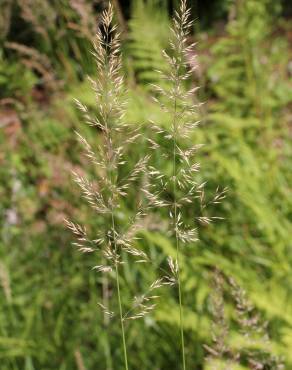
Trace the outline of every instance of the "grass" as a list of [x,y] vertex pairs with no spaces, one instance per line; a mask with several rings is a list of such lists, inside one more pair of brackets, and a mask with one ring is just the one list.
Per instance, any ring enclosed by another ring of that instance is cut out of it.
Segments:
[[[80,132],[95,150],[103,141],[99,128],[86,126],[72,102],[74,96],[87,105],[91,114],[98,114],[96,103],[87,82],[76,82],[48,98],[46,92],[38,92],[38,101],[31,93],[40,76],[27,68],[24,80],[20,80],[18,71],[23,69],[15,54],[4,52],[1,73],[1,97],[14,96],[18,103],[1,103],[0,144],[4,150],[0,153],[0,217],[1,227],[0,346],[1,368],[9,370],[96,368],[105,363],[107,370],[125,367],[119,315],[114,317],[105,325],[105,315],[97,303],[105,303],[103,292],[107,292],[112,311],[119,312],[114,271],[110,273],[105,285],[105,275],[101,276],[90,270],[98,263],[91,255],[77,253],[70,245],[72,237],[62,224],[63,216],[87,225],[88,231],[104,229],[102,218],[94,216],[85,202],[80,202],[80,192],[71,183],[70,170],[83,175],[85,167],[89,179],[94,181],[100,173],[82,157],[82,147],[74,135],[74,131]],[[206,143],[196,155],[202,169],[197,174],[198,183],[206,182],[205,197],[211,200],[218,183],[229,188],[228,196],[216,210],[211,207],[203,217],[214,215],[226,218],[222,221],[205,225],[196,220],[199,241],[181,249],[179,260],[183,293],[183,323],[187,368],[207,367],[203,343],[211,347],[210,276],[215,265],[227,276],[233,276],[239,285],[245,288],[248,297],[264,321],[269,320],[270,352],[285,356],[285,367],[291,368],[291,307],[289,278],[291,269],[289,250],[291,227],[289,117],[290,88],[287,67],[287,37],[282,28],[268,36],[268,41],[256,37],[257,61],[266,61],[256,72],[256,79],[265,95],[256,105],[265,113],[260,115],[252,101],[253,86],[249,86],[245,73],[252,70],[251,61],[238,51],[239,39],[252,37],[252,29],[229,22],[225,37],[204,34],[196,48],[204,77],[200,97],[206,103],[202,110],[204,124],[195,129],[189,140],[178,140],[179,145]],[[139,320],[124,320],[128,350],[129,368],[181,368],[180,310],[177,289],[162,289],[154,311]],[[125,309],[123,315],[132,307],[133,297],[143,295],[157,278],[160,268],[169,269],[167,255],[176,260],[175,236],[169,232],[169,213],[163,207],[154,212],[147,225],[149,231],[141,230],[133,244],[135,248],[146,252],[153,263],[148,266],[135,263],[127,253],[123,253],[124,264],[120,266],[121,303]],[[142,83],[135,85],[128,83],[130,100],[125,120],[133,128],[137,122],[142,124],[143,135],[154,139],[159,146],[152,153],[151,165],[171,178],[173,170],[173,158],[166,159],[164,153],[173,147],[160,133],[155,139],[147,121],[149,117],[165,131],[170,132],[169,116],[150,100],[149,91]],[[255,349],[241,336],[228,288],[224,293],[226,318],[229,324],[228,344],[232,351],[242,353],[241,368],[247,368],[246,355],[251,349],[264,356],[266,348],[259,343]],[[133,191],[114,212],[118,229],[124,229],[127,217],[134,211],[137,194]],[[127,165],[121,173],[131,172],[139,158],[150,154],[144,140],[137,145],[130,145]],[[252,24],[265,23],[265,30],[273,31],[261,4],[260,12],[252,11]],[[201,209],[196,202],[196,214],[191,204],[185,208],[184,217],[190,225]],[[173,203],[173,189],[170,183],[162,198]],[[3,117],[12,117],[14,121],[2,126]],[[161,83],[158,76],[151,72],[151,82]],[[198,76],[193,74],[191,80],[196,85]],[[145,11],[151,30],[151,17]],[[126,49],[125,59],[133,52]],[[135,77],[137,65],[132,65]],[[238,16],[248,19],[241,11]],[[236,25],[236,32],[228,30]],[[159,45],[165,44],[164,36]],[[182,167],[178,160],[177,170]]]

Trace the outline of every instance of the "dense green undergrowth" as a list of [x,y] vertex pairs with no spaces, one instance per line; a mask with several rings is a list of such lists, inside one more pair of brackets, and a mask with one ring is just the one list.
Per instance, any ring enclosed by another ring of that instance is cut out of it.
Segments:
[[[91,271],[94,262],[71,247],[72,238],[62,220],[68,216],[85,223],[93,230],[99,227],[100,220],[92,215],[73,186],[70,171],[83,171],[86,166],[74,133],[78,129],[95,146],[100,133],[94,128],[84,127],[73,102],[75,97],[96,111],[94,97],[85,79],[80,80],[80,66],[92,74],[87,45],[83,44],[80,35],[62,34],[61,51],[54,48],[56,30],[49,28],[47,37],[40,31],[33,47],[49,57],[54,85],[31,66],[23,67],[23,60],[4,48],[0,56],[1,109],[0,114],[0,223],[1,227],[0,260],[0,368],[4,370],[79,369],[123,369],[118,323],[114,320],[109,324],[96,304],[105,283],[103,277]],[[210,193],[219,185],[229,188],[228,196],[215,214],[225,219],[199,229],[200,241],[187,251],[182,263],[185,304],[185,336],[188,368],[203,369],[206,353],[202,344],[211,343],[210,277],[215,266],[246,289],[249,298],[267,324],[271,342],[269,349],[262,343],[259,352],[272,352],[285,358],[285,368],[292,369],[291,232],[291,113],[289,109],[292,103],[289,40],[291,29],[286,21],[278,16],[280,9],[271,1],[248,0],[234,12],[230,10],[230,19],[219,37],[212,31],[195,34],[198,43],[198,62],[200,67],[190,83],[201,85],[200,100],[208,102],[200,109],[202,124],[192,139],[196,143],[205,143],[200,155],[202,179],[207,180]],[[166,68],[158,51],[167,45],[169,20],[166,15],[166,7],[137,2],[133,5],[123,46],[129,98],[126,120],[132,125],[142,124],[145,135],[149,135],[149,119],[167,128],[168,119],[150,99],[151,84],[160,80],[155,70]],[[179,369],[179,312],[175,292],[163,289],[158,306],[153,314],[126,326],[131,369]],[[164,220],[158,213],[149,231],[143,232],[136,246],[146,250],[160,267],[166,255],[175,256],[173,240],[167,237],[163,228]],[[142,292],[155,277],[155,273],[137,265],[125,265],[122,282],[123,300],[127,301],[137,289]],[[250,343],[242,341],[228,298],[226,303],[230,326],[229,341],[232,348],[248,348]],[[129,167],[140,155],[147,154],[147,145],[132,148],[129,154]],[[71,12],[57,9],[52,5],[56,12],[63,12],[62,20],[72,17],[76,24],[82,21]],[[120,215],[121,221],[131,207],[131,199],[127,199]],[[153,163],[161,163],[161,154],[158,149],[152,157]],[[197,211],[190,208],[188,212],[190,216]],[[25,38],[10,41],[25,42]],[[165,172],[171,166],[165,162]]]

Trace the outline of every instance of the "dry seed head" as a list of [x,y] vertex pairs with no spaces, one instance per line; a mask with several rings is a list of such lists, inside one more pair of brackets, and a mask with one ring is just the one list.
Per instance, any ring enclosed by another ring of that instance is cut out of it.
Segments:
[[[141,139],[141,129],[124,123],[125,106],[123,78],[121,71],[121,63],[119,33],[112,24],[113,12],[112,4],[101,14],[101,25],[97,32],[94,42],[94,49],[92,53],[95,59],[98,79],[89,78],[90,83],[96,99],[97,113],[93,114],[82,102],[75,100],[78,109],[81,113],[86,124],[95,127],[100,139],[100,143],[97,149],[83,136],[77,132],[77,138],[83,149],[85,155],[96,168],[95,177],[92,181],[89,177],[73,172],[74,179],[80,188],[84,198],[99,218],[99,230],[91,240],[88,235],[86,228],[67,220],[67,225],[77,238],[76,245],[81,252],[87,253],[99,251],[100,261],[91,269],[99,273],[105,273],[108,278],[116,277],[116,282],[118,286],[118,272],[121,265],[125,263],[123,260],[124,252],[133,257],[135,262],[142,263],[151,261],[145,252],[134,246],[137,239],[137,235],[145,226],[147,212],[151,205],[162,203],[158,198],[158,194],[152,193],[150,184],[144,181],[144,177],[148,177],[148,164],[150,157],[147,155],[139,159],[129,171],[128,154],[128,148]],[[172,278],[167,276],[156,281],[140,299],[136,299],[134,305],[134,311],[125,315],[123,320],[143,317],[154,309],[157,296],[150,292],[162,286],[173,284]],[[138,200],[132,217],[126,215],[123,225],[118,216],[117,212],[134,184],[141,184],[142,199]],[[106,316],[111,317],[115,314],[103,304],[98,303]]]

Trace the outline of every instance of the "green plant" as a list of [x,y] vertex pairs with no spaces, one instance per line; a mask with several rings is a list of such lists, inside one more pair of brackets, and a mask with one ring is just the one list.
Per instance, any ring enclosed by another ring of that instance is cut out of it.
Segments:
[[131,58],[128,66],[129,70],[133,70],[135,82],[140,86],[147,90],[151,89],[151,83],[157,82],[157,70],[166,70],[167,66],[161,52],[167,45],[169,34],[169,21],[166,2],[160,2],[153,0],[148,0],[145,2],[140,0],[136,0],[132,2],[131,17],[129,24],[129,34],[125,49]]
[[[286,57],[276,60],[279,54],[277,37],[271,46],[268,41],[273,29],[272,24],[281,10],[280,3],[268,0],[261,1],[247,0],[234,3],[234,14],[227,26],[227,34],[210,48],[215,59],[207,70],[207,75],[213,83],[210,90],[219,100],[214,108],[216,112],[220,111],[234,116],[245,117],[253,116],[258,119],[262,127],[266,129],[271,123],[271,112],[283,104],[278,93],[280,85],[275,84],[275,73],[274,63],[281,63],[285,62]],[[280,87],[288,92],[283,80]],[[286,53],[283,47],[281,54]],[[279,66],[279,71],[284,68]]]
[[[32,89],[37,81],[36,77],[30,70],[25,70],[23,74],[23,68],[20,64],[16,62],[12,63],[8,62],[3,56],[2,50],[0,50],[0,88],[1,92],[0,95],[0,99],[8,98],[12,98],[23,99],[25,97],[30,95]],[[22,79],[20,80],[18,75],[22,74]]]
[[[90,117],[87,107],[77,100],[78,107],[84,115],[87,123],[101,130],[104,137],[104,143],[100,145],[99,153],[95,154],[87,140],[78,134],[87,156],[95,166],[99,166],[101,170],[96,185],[84,177],[75,173],[75,180],[82,190],[84,196],[96,213],[103,216],[106,220],[104,223],[105,231],[99,231],[94,240],[89,239],[86,228],[67,220],[67,225],[78,238],[77,248],[82,252],[88,253],[99,252],[108,265],[97,265],[93,268],[99,272],[111,272],[114,267],[115,274],[119,314],[122,337],[125,369],[128,369],[128,361],[120,286],[120,278],[121,248],[127,248],[130,241],[121,239],[117,231],[115,211],[119,203],[119,198],[125,196],[128,183],[120,187],[117,182],[117,170],[123,163],[124,148],[120,146],[121,144],[120,132],[123,127],[122,123],[123,107],[122,109],[123,80],[120,74],[121,62],[119,54],[120,45],[118,35],[115,31],[115,27],[111,25],[113,14],[112,8],[110,5],[108,10],[102,13],[102,28],[98,31],[94,48],[94,56],[96,61],[98,73],[98,80],[92,82],[92,87],[95,93],[99,110],[99,117]],[[101,303],[101,307],[108,316],[112,315],[108,307]],[[142,168],[140,166],[130,180],[134,181]],[[132,139],[128,139],[129,144]]]
[[[207,361],[211,369],[216,369],[235,368],[265,369],[265,368],[277,370],[283,369],[282,359],[274,354],[273,348],[268,333],[268,323],[263,321],[260,312],[258,312],[247,297],[246,291],[238,285],[234,278],[225,276],[216,268],[213,274],[213,283],[211,296],[212,300],[211,304],[212,316],[212,346],[204,345],[207,352]],[[236,334],[240,339],[239,344],[236,348],[232,344],[230,325],[227,318],[226,309],[231,312],[236,324]]]
[[[167,276],[155,280],[141,297],[135,297],[133,304],[128,309],[124,308],[130,304],[123,304],[121,289],[121,269],[125,261],[125,253],[136,258],[138,263],[144,263],[150,260],[146,253],[134,246],[136,235],[143,228],[147,210],[155,201],[146,204],[142,197],[138,199],[130,214],[119,215],[127,198],[132,192],[132,187],[137,189],[147,170],[148,156],[140,158],[130,170],[127,159],[127,147],[135,143],[141,136],[137,128],[126,125],[123,120],[124,112],[124,93],[123,78],[121,74],[121,63],[119,34],[116,30],[116,26],[112,26],[113,9],[110,4],[108,9],[102,13],[102,21],[94,45],[94,55],[97,67],[97,80],[90,79],[96,99],[97,108],[97,114],[93,115],[86,106],[77,100],[77,105],[89,125],[100,131],[100,142],[96,152],[86,139],[78,133],[78,138],[84,149],[86,156],[97,170],[96,177],[92,180],[75,172],[74,176],[76,182],[80,187],[84,197],[100,219],[100,227],[98,231],[92,230],[94,237],[90,237],[87,228],[66,220],[67,225],[77,238],[76,246],[82,253],[94,253],[99,255],[100,263],[92,268],[100,273],[114,275],[116,283],[116,293],[124,359],[124,368],[128,370],[129,366],[125,327],[126,320],[131,320],[143,317],[154,309],[155,305],[152,301],[157,298],[152,292],[162,286],[172,284],[172,280]],[[104,313],[110,317],[116,314],[105,304],[105,299],[100,305]],[[148,185],[147,180],[139,192],[148,192]]]
[[[228,205],[232,220],[227,217],[221,229],[223,239],[211,238],[207,243],[215,242],[222,257],[221,263],[227,274],[237,277],[248,288],[248,292],[255,305],[269,321],[276,354],[281,352],[282,345],[278,342],[290,343],[288,330],[290,318],[280,313],[283,307],[291,304],[286,286],[282,281],[280,270],[290,270],[287,255],[291,230],[290,203],[286,185],[290,177],[285,168],[287,161],[287,131],[285,112],[290,97],[288,92],[287,59],[282,39],[272,35],[277,25],[277,12],[269,11],[275,2],[261,2],[247,1],[238,3],[238,11],[235,18],[229,23],[226,36],[215,43],[211,48],[213,52],[212,64],[206,69],[210,79],[209,93],[215,98],[208,108],[209,112],[207,122],[212,132],[205,131],[204,139],[210,149],[206,155],[217,164],[216,176],[227,182],[232,190],[229,198]],[[273,304],[269,302],[268,295],[278,295]],[[232,268],[230,261],[235,264]]]
[[[3,5],[7,14],[4,25],[3,40],[4,48],[11,43],[19,47],[13,50],[18,53],[23,57],[23,50],[28,49],[30,55],[25,52],[26,62],[26,68],[32,69],[43,77],[54,71],[54,77],[60,79],[65,78],[67,82],[77,80],[82,78],[82,70],[93,73],[94,67],[90,52],[90,46],[96,30],[97,18],[103,3],[99,1],[89,1],[67,0],[63,1],[31,0],[18,1],[10,0],[5,0],[6,6]],[[7,59],[11,60],[13,56],[8,46],[7,53]],[[37,58],[27,58],[28,56],[37,56]],[[50,70],[47,66],[49,60]],[[42,80],[38,81],[41,85]],[[55,85],[57,81],[53,81]]]
[[[12,26],[8,34],[9,40],[35,48],[48,55],[55,73],[71,83],[48,100],[34,101],[36,93],[47,94],[47,87],[39,84],[42,78],[34,68],[26,78],[20,60],[29,56],[14,49],[4,49],[2,97],[16,97],[23,102],[35,101],[16,113],[10,105],[11,98],[1,102],[0,123],[0,351],[1,370],[76,369],[124,369],[120,327],[118,315],[112,318],[96,308],[98,300],[112,311],[118,312],[114,271],[102,274],[92,273],[93,255],[75,253],[69,245],[73,235],[63,227],[62,220],[65,216],[87,227],[88,235],[104,228],[104,218],[92,213],[86,202],[80,201],[79,189],[70,182],[70,170],[88,178],[93,184],[101,173],[98,166],[91,166],[81,154],[82,146],[77,144],[74,129],[83,135],[96,152],[104,137],[100,129],[83,124],[80,113],[72,102],[74,96],[86,104],[90,113],[99,117],[99,110],[90,86],[79,65],[93,65],[89,44],[78,37],[82,49],[78,59],[70,46],[76,42],[76,32],[67,26],[58,8],[69,3],[65,1],[49,2],[61,22],[57,40],[55,30],[49,36],[55,41],[52,54],[47,52],[41,35],[37,35],[31,25],[20,20],[17,8],[13,10]],[[211,343],[209,299],[210,289],[208,282],[209,273],[216,265],[227,276],[234,276],[239,285],[245,288],[250,301],[268,326],[270,346],[258,343],[256,348],[243,338],[228,284],[224,285],[225,314],[229,329],[228,345],[233,353],[242,353],[241,365],[235,364],[233,369],[248,370],[247,356],[249,352],[263,359],[266,349],[285,358],[285,368],[291,369],[291,261],[291,193],[290,96],[289,65],[288,20],[269,12],[273,20],[265,25],[268,35],[254,47],[262,62],[257,79],[264,82],[264,94],[258,98],[269,110],[263,109],[271,126],[256,113],[254,101],[247,92],[244,57],[239,39],[214,26],[208,34],[202,33],[189,36],[188,41],[199,38],[198,57],[207,56],[185,86],[197,79],[197,72],[207,77],[203,122],[187,140],[178,140],[185,149],[189,144],[206,143],[196,154],[196,161],[201,163],[201,169],[197,174],[197,183],[208,182],[204,197],[209,198],[218,183],[227,185],[230,191],[218,211],[224,222],[205,225],[196,224],[199,241],[183,249],[181,244],[180,266],[183,295],[183,316],[187,368],[210,369],[204,359],[203,343]],[[164,289],[155,309],[140,320],[124,320],[130,369],[177,369],[181,367],[179,302],[176,289]],[[171,237],[167,207],[161,207],[145,220],[145,228],[134,243],[135,248],[145,251],[157,268],[167,268],[166,255],[176,259],[175,237]],[[129,105],[124,119],[133,129],[137,122],[153,121],[169,134],[171,121],[170,116],[149,98],[149,89],[145,90],[145,82],[160,83],[159,76],[149,68],[151,79],[146,78],[134,67],[137,78],[134,87],[126,69],[126,84],[129,88]],[[164,138],[163,134],[154,137],[148,122],[141,129],[141,136],[135,144],[127,146],[127,161],[118,177],[126,175],[140,158],[150,154],[145,140],[149,136],[160,145],[152,151],[150,163],[170,178],[172,174],[172,154],[171,141]],[[139,300],[158,277],[155,269],[134,261],[124,252],[120,280],[122,302],[125,313],[133,308],[132,297],[139,295]],[[119,228],[123,230],[140,196],[140,180],[136,181],[115,213]],[[167,33],[167,25],[162,29],[152,21],[155,15],[149,13],[148,26],[153,32],[150,40],[167,47],[159,41],[161,32]],[[184,218],[190,226],[200,207],[199,203],[184,205]],[[260,9],[265,2],[257,2],[255,10],[248,16],[267,20]],[[246,38],[258,23],[250,20],[241,30]],[[164,194],[164,201],[173,200],[172,187],[170,183]],[[125,61],[131,61],[133,51],[128,46],[123,48]],[[141,32],[146,16],[138,28],[141,46],[148,37]],[[70,71],[78,73],[83,82],[67,79]],[[222,369],[228,368],[227,355],[220,362]],[[139,315],[142,307],[136,307],[129,316]],[[237,20],[230,11],[229,26]],[[141,183],[149,181],[147,172]],[[162,69],[168,70],[167,63],[163,61]],[[269,125],[269,141],[265,134]],[[159,63],[155,63],[154,69],[159,69]],[[162,60],[160,55],[151,59]],[[230,59],[241,60],[236,64]]]
[[[192,23],[190,19],[190,11],[185,0],[181,0],[179,11],[175,13],[171,30],[172,36],[170,43],[170,53],[162,52],[169,68],[166,72],[160,71],[163,80],[168,81],[164,86],[153,85],[159,97],[155,99],[168,116],[169,122],[168,127],[164,129],[160,125],[153,124],[153,128],[157,133],[159,141],[164,140],[162,151],[164,158],[167,158],[171,166],[166,174],[153,166],[152,173],[153,177],[161,181],[153,183],[153,193],[147,194],[149,199],[154,199],[158,205],[167,208],[171,221],[170,232],[174,239],[176,253],[174,259],[169,258],[169,266],[177,282],[178,288],[179,316],[182,368],[186,370],[184,328],[183,291],[181,276],[182,246],[186,244],[191,245],[198,240],[197,223],[208,225],[217,218],[208,215],[207,210],[208,206],[220,203],[225,196],[226,189],[220,191],[218,187],[214,196],[206,201],[204,186],[205,182],[198,180],[198,173],[200,169],[200,165],[196,160],[197,151],[201,148],[200,144],[192,145],[191,138],[193,131],[199,125],[198,110],[199,104],[194,103],[193,99],[198,87],[187,87],[186,83],[189,79],[193,71],[188,64],[189,60],[188,56],[193,52],[194,44],[188,45],[188,38]],[[150,139],[150,143],[153,149],[159,149],[158,143]],[[160,205],[157,200],[161,196],[165,198]],[[190,217],[188,206],[194,207]],[[196,63],[190,63],[193,67]]]

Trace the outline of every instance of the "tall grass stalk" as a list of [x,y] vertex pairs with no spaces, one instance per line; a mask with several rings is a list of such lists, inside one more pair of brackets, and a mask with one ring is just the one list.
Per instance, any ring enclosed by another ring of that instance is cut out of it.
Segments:
[[[97,80],[90,79],[97,103],[97,115],[92,114],[86,106],[76,99],[77,106],[82,113],[87,124],[93,127],[99,134],[100,143],[97,152],[82,135],[77,132],[77,137],[84,149],[86,156],[97,170],[94,182],[76,173],[74,175],[76,183],[80,186],[84,197],[97,215],[101,225],[98,232],[94,231],[94,239],[91,239],[86,228],[67,220],[67,225],[78,238],[76,245],[81,252],[100,254],[101,264],[93,267],[95,271],[115,277],[117,305],[117,315],[119,319],[121,334],[121,343],[125,370],[129,369],[125,324],[126,320],[133,320],[143,317],[154,309],[155,305],[152,301],[159,297],[152,292],[164,285],[173,285],[172,277],[164,276],[155,280],[150,286],[146,293],[135,297],[131,303],[124,301],[122,293],[122,272],[121,265],[125,254],[132,256],[136,263],[152,262],[150,258],[141,250],[134,247],[134,241],[138,232],[144,227],[148,209],[152,207],[154,200],[147,202],[141,196],[137,197],[137,202],[132,204],[133,209],[130,215],[124,213],[122,219],[116,216],[134,187],[137,192],[147,194],[149,186],[148,182],[143,180],[148,173],[148,155],[139,159],[133,166],[128,163],[128,147],[137,142],[141,136],[138,128],[125,124],[123,119],[125,112],[124,96],[125,92],[121,71],[120,36],[112,22],[113,14],[113,9],[110,4],[108,9],[103,12],[101,18],[101,25],[97,33],[93,53],[97,67]],[[111,311],[107,305],[107,299],[98,305],[102,308],[104,315],[115,316],[115,312]]]
[[[198,223],[209,225],[217,217],[209,217],[206,213],[207,206],[218,203],[224,198],[226,190],[220,191],[218,187],[213,198],[209,200],[205,200],[204,182],[197,182],[196,175],[200,169],[200,165],[195,158],[197,151],[201,148],[201,144],[192,145],[192,132],[199,125],[198,112],[201,104],[197,102],[195,94],[198,88],[197,86],[187,88],[187,81],[197,67],[196,56],[194,49],[195,44],[188,44],[192,23],[190,19],[190,10],[187,6],[186,0],[181,0],[179,10],[175,13],[171,30],[172,36],[170,42],[170,52],[162,51],[169,68],[166,72],[160,72],[161,78],[167,82],[162,86],[152,85],[160,98],[154,98],[169,117],[171,123],[169,129],[164,129],[153,121],[152,126],[158,136],[162,136],[164,141],[168,140],[169,144],[165,145],[163,154],[172,164],[172,175],[162,173],[156,169],[152,169],[153,174],[159,173],[159,183],[154,181],[154,187],[158,187],[155,194],[164,196],[163,206],[168,208],[170,219],[170,231],[175,239],[176,261],[169,260],[169,266],[177,282],[177,287],[179,310],[180,342],[181,352],[181,368],[186,370],[186,362],[184,328],[184,315],[183,286],[181,274],[183,256],[182,251],[183,244],[191,244],[197,241],[197,227]],[[189,211],[195,214],[190,223],[189,219]],[[155,148],[160,145],[151,141],[151,145]],[[172,194],[172,200],[169,201],[169,194]]]
[[177,141],[176,137],[177,127],[177,120],[176,122],[177,114],[177,99],[175,95],[174,102],[174,108],[173,131],[173,163],[172,161],[173,167],[173,200],[174,198],[173,207],[174,210],[173,215],[173,228],[175,232],[176,248],[177,273],[178,292],[179,302],[180,327],[181,348],[182,354],[182,362],[183,370],[187,369],[186,368],[185,352],[184,337],[184,331],[183,326],[184,328],[183,315],[183,304],[181,284],[180,271],[180,245],[177,227],[176,226],[178,222],[177,201],[176,197],[177,189],[177,173],[176,160],[177,152],[176,154]]
[[[92,115],[86,106],[77,100],[77,105],[83,114],[87,123],[100,131],[103,141],[96,154],[86,139],[77,133],[79,139],[85,150],[86,155],[94,165],[98,167],[100,172],[99,177],[94,184],[86,178],[74,173],[75,180],[82,190],[83,195],[95,212],[104,218],[104,230],[92,241],[88,236],[86,228],[74,223],[67,221],[68,226],[78,238],[78,245],[80,251],[88,253],[98,252],[102,254],[101,258],[102,264],[92,268],[102,273],[115,272],[116,289],[118,304],[118,315],[120,323],[124,368],[128,370],[128,359],[121,292],[120,270],[122,247],[126,244],[116,226],[115,211],[118,207],[122,197],[126,195],[128,184],[118,185],[119,167],[125,163],[122,159],[126,147],[120,145],[122,140],[125,146],[138,136],[131,133],[127,137],[128,129],[122,122],[124,113],[123,92],[123,78],[120,73],[121,65],[119,34],[116,30],[116,26],[112,26],[113,9],[111,5],[101,15],[101,25],[97,33],[93,53],[96,62],[98,75],[96,80],[90,79],[97,100],[98,115]],[[106,315],[115,315],[104,305],[105,301],[100,305]],[[133,169],[136,171],[129,176],[134,181],[142,167]],[[127,245],[129,254],[134,251]],[[123,130],[126,131],[125,136],[121,139]],[[140,254],[135,250],[136,255]]]
[[177,225],[179,221],[178,219],[177,198],[177,168],[176,164],[177,156],[177,151],[178,111],[178,98],[180,79],[179,71],[181,66],[181,60],[187,29],[187,23],[188,16],[186,6],[186,2],[183,0],[181,3],[180,14],[176,14],[176,18],[174,24],[173,33],[178,36],[176,38],[175,52],[177,52],[177,59],[175,60],[174,67],[173,87],[174,91],[173,98],[173,122],[172,126],[173,148],[173,206],[174,210],[173,219],[173,225],[175,233],[176,245],[176,260],[178,268],[177,269],[178,294],[179,298],[180,324],[181,352],[182,352],[182,366],[183,370],[186,370],[185,348],[184,339],[184,324],[182,291],[180,273],[180,244]]
[[[178,290],[180,332],[180,340],[182,369],[186,370],[185,342],[184,337],[184,320],[180,257],[181,251],[181,242],[190,242],[196,240],[195,234],[195,229],[181,229],[183,223],[181,211],[181,206],[178,195],[181,190],[191,184],[191,171],[178,168],[177,163],[182,161],[189,164],[189,153],[185,152],[179,145],[179,140],[183,138],[187,138],[191,128],[197,125],[197,122],[192,122],[194,110],[189,104],[189,100],[192,94],[195,90],[184,92],[184,82],[190,76],[190,72],[186,72],[186,65],[185,58],[187,53],[191,51],[192,45],[189,48],[186,44],[191,24],[189,20],[190,15],[190,11],[187,7],[186,1],[182,0],[179,9],[175,14],[171,30],[172,36],[170,43],[171,53],[169,54],[164,51],[163,54],[169,66],[169,70],[168,75],[160,72],[163,78],[168,81],[168,88],[165,89],[159,86],[154,86],[156,90],[161,96],[159,103],[164,110],[173,118],[169,134],[158,128],[158,133],[163,133],[165,138],[172,142],[172,159],[170,154],[169,156],[172,163],[172,175],[170,181],[165,182],[164,186],[165,190],[169,185],[173,195],[172,201],[168,203],[170,216],[172,220],[172,232],[174,235],[176,247],[176,261],[171,263],[174,274],[176,278]],[[181,171],[185,171],[183,175],[183,184],[180,180]],[[191,202],[190,198],[185,201]],[[191,196],[192,191],[187,195]]]

